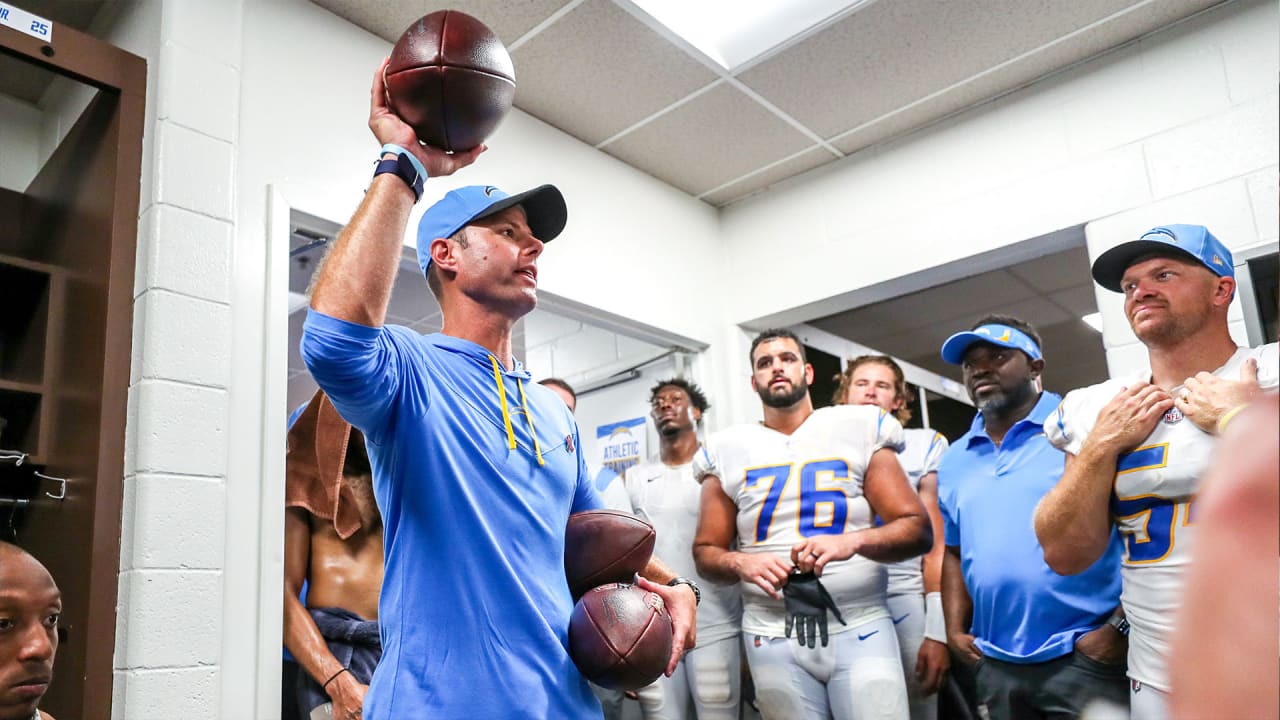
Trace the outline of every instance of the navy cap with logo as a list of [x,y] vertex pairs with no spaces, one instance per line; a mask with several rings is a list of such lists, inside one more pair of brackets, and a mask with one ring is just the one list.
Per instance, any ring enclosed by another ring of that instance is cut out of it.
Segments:
[[493,186],[468,186],[450,191],[440,200],[427,209],[419,223],[417,235],[417,248],[420,267],[425,276],[431,261],[430,244],[434,239],[451,237],[468,224],[518,205],[524,208],[528,225],[534,236],[545,243],[557,237],[563,230],[567,221],[567,209],[563,196],[557,188],[551,185],[543,185],[512,196]]
[[1102,287],[1114,292],[1122,292],[1121,281],[1126,270],[1138,259],[1145,255],[1172,250],[1174,255],[1182,256],[1199,263],[1220,277],[1234,277],[1234,268],[1232,254],[1204,225],[1173,224],[1151,228],[1137,240],[1123,243],[1104,252],[1095,261],[1092,267],[1093,278]]

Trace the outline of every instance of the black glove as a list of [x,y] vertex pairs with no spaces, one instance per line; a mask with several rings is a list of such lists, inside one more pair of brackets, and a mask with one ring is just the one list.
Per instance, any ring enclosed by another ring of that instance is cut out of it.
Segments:
[[846,625],[835,603],[829,593],[812,572],[791,574],[783,590],[786,614],[785,636],[791,638],[793,626],[795,627],[797,640],[801,646],[816,648],[815,632],[819,632],[822,646],[828,646],[828,630],[826,613],[829,609],[842,625]]

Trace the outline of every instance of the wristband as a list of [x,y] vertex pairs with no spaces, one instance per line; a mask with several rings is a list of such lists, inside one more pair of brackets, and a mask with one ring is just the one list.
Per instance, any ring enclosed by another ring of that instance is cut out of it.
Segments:
[[430,178],[425,167],[419,159],[405,148],[395,144],[388,143],[383,145],[380,150],[379,156],[387,154],[402,155],[406,156],[419,177],[424,180]]
[[345,672],[349,672],[349,668],[343,667],[332,675],[322,686],[322,690],[327,691],[328,686],[340,675]]
[[1238,414],[1248,407],[1248,404],[1242,404],[1232,408],[1222,415],[1218,421],[1216,429],[1219,436],[1223,434],[1229,422],[1235,418]]
[[421,198],[424,188],[423,176],[418,173],[407,160],[411,157],[405,154],[401,154],[394,158],[380,159],[377,163],[373,174],[375,178],[382,174],[393,174],[402,180],[410,188],[414,195],[415,203]]
[[941,592],[930,592],[925,595],[925,626],[923,634],[925,638],[946,644],[946,636],[945,619],[943,613]]

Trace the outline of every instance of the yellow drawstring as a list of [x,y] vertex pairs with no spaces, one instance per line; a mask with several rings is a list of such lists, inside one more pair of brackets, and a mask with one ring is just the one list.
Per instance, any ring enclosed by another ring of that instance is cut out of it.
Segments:
[[532,416],[532,411],[526,399],[522,381],[518,378],[517,380],[522,404],[525,410],[525,415],[528,422],[538,464],[541,466],[545,465],[540,449]]
[[[517,445],[511,422],[508,405],[505,395],[505,388],[502,378],[502,372],[496,357],[490,355],[494,373],[495,381],[500,400],[504,425],[508,440],[509,449],[515,450]],[[531,411],[526,398],[522,381],[517,377],[518,387],[521,401],[528,424],[538,463],[541,466],[545,465],[536,433]]]
[[494,372],[494,375],[502,411],[504,424],[509,444],[509,449],[514,450],[517,446],[510,418],[507,402],[505,396],[505,390],[498,361],[491,355],[491,360]]

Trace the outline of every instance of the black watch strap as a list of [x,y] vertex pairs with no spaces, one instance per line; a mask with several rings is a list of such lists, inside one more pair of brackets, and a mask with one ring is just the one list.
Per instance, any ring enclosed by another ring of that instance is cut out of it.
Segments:
[[374,177],[384,173],[394,174],[406,183],[414,193],[416,202],[421,198],[424,188],[424,179],[417,171],[407,155],[400,154],[395,157],[382,159],[377,163],[374,173]]
[[683,584],[689,586],[695,595],[695,606],[700,604],[701,598],[701,594],[699,586],[692,580],[687,578],[678,576],[669,581],[666,585],[673,587]]

